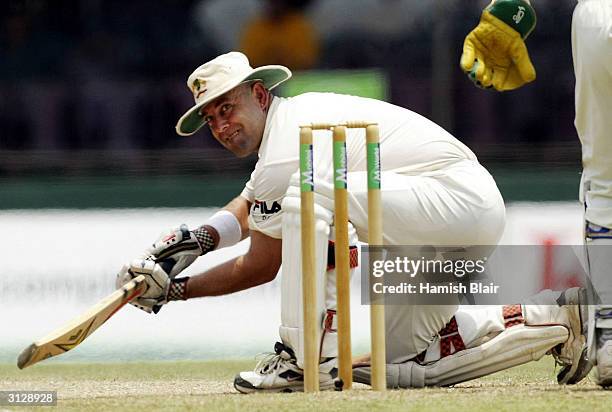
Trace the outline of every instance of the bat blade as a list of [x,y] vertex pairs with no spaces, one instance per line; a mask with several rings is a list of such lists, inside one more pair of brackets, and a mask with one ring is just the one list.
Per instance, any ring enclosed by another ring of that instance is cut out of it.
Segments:
[[20,353],[17,362],[17,366],[22,369],[45,359],[62,354],[76,347],[126,304],[142,294],[146,288],[145,277],[141,275],[127,283],[121,288],[104,298],[80,315],[74,318],[70,322],[31,344]]

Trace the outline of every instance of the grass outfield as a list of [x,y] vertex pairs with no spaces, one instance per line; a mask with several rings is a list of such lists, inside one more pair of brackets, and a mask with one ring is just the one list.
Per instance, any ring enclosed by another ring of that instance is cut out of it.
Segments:
[[[430,411],[452,410],[487,411],[612,411],[612,391],[601,390],[589,378],[574,387],[562,387],[556,384],[553,360],[548,356],[543,361],[526,365],[450,388],[435,388],[389,391],[385,393],[374,393],[362,385],[355,385],[355,390],[340,392],[324,392],[312,395],[302,394],[269,394],[243,395],[236,393],[232,386],[232,379],[236,372],[253,368],[253,361],[175,362],[110,364],[45,363],[20,371],[14,365],[0,364],[0,390],[57,390],[59,399],[57,409],[63,411],[150,410],[176,411],[191,410],[222,411],[307,411],[311,412],[393,410]],[[31,410],[42,411],[39,407],[19,407],[11,410],[22,411]],[[8,408],[0,406],[0,412]]]

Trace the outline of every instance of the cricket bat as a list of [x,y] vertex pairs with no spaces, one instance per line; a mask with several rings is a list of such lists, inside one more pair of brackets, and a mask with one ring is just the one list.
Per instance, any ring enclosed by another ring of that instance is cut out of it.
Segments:
[[23,350],[18,358],[17,366],[22,369],[45,359],[62,354],[72,349],[80,344],[128,302],[144,293],[146,287],[145,276],[139,275],[119,289],[101,300],[81,315],[73,319],[67,324],[36,341]]

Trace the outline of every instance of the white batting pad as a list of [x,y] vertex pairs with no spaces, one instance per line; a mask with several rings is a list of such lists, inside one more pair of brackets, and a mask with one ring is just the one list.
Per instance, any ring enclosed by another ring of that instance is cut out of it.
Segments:
[[587,239],[585,248],[588,256],[588,274],[600,301],[609,306],[612,305],[612,278],[611,274],[612,262],[612,254],[608,253],[612,244],[612,239],[602,238],[595,239]]
[[[326,272],[325,289],[325,310],[337,310],[337,304],[336,269],[335,268]],[[338,357],[338,340],[337,332],[331,332],[327,331],[323,337],[320,348],[321,348],[320,358]],[[349,233],[349,246],[357,245],[357,235],[355,229],[349,221],[348,227]],[[329,239],[335,242],[335,227],[331,226]],[[351,280],[359,268],[351,268],[349,273]],[[336,316],[334,315],[333,329],[338,330],[336,325],[337,321]],[[322,330],[324,327],[322,323]]]
[[[285,196],[282,206],[283,211],[282,226],[283,239],[282,237],[281,322],[279,333],[284,344],[294,350],[300,368],[304,358],[303,337],[303,316],[302,283],[301,234],[300,197]],[[322,321],[325,310],[325,274],[326,270],[328,241],[333,215],[331,211],[315,203],[315,244],[316,260],[315,269],[317,276],[317,311],[320,315],[319,319]]]
[[[422,363],[411,361],[387,365],[387,381],[389,387],[400,388],[431,386],[448,386],[480,377],[534,360],[538,360],[552,348],[567,341],[569,336],[569,322],[566,307],[559,307],[555,301],[561,293],[547,290],[533,297],[531,304],[523,306],[525,323],[506,328],[501,306],[460,306],[455,315],[459,332],[467,349],[452,354],[440,359],[440,339],[438,335],[428,348]],[[355,370],[355,380],[363,382],[370,378],[370,368],[359,368]]]
[[[279,329],[280,336],[284,344],[294,350],[298,363],[298,367],[302,365],[304,353],[303,342],[303,310],[302,299],[301,258],[300,203],[299,193],[290,190],[282,203],[283,215],[283,236],[282,243],[283,257],[281,288],[281,325]],[[317,304],[321,325],[328,309],[336,310],[336,274],[335,270],[326,271],[327,265],[328,240],[335,240],[335,235],[332,227],[333,213],[321,204],[330,205],[329,200],[320,202],[320,195],[315,198],[315,225],[316,271],[318,277]],[[337,333],[327,331],[320,346],[322,358],[337,357]],[[352,246],[357,244],[357,235],[353,226],[349,222],[349,242]],[[356,269],[350,271],[352,276]]]
[[[461,305],[455,314],[459,332],[467,349],[478,346],[491,339],[505,330],[505,322],[502,312],[502,306],[497,305],[485,306]],[[557,304],[557,300],[560,295],[559,291],[544,290],[530,298],[526,305],[522,305],[525,324],[529,326],[539,326],[558,325],[570,330],[570,322],[568,308]],[[436,336],[428,348],[425,357],[425,363],[440,360],[440,351],[439,336]]]
[[422,365],[412,361],[399,364],[387,365],[387,383],[389,387],[402,388],[432,386],[446,386],[455,384],[480,377],[534,360],[538,360],[557,344],[562,343],[567,339],[568,333],[565,327],[557,325],[534,327],[523,325],[517,325],[505,330],[490,340],[476,347],[458,352],[433,363]]

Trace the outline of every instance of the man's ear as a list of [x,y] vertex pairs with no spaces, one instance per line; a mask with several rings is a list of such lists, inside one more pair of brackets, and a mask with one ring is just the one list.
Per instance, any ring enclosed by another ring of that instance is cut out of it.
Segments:
[[252,93],[261,109],[265,109],[268,105],[270,97],[270,93],[261,82],[255,82],[252,87]]

